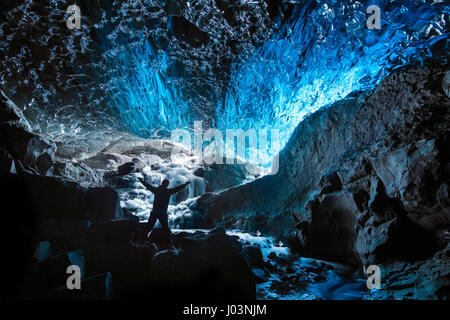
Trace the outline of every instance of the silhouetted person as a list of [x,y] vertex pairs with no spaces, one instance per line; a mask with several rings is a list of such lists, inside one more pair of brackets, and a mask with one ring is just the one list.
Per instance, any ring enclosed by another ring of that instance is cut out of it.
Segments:
[[159,187],[155,187],[149,184],[142,179],[138,180],[150,191],[154,194],[154,198],[153,207],[152,211],[148,220],[148,227],[147,225],[146,235],[152,230],[155,224],[157,219],[160,221],[163,231],[167,240],[170,240],[170,230],[168,226],[168,219],[167,212],[170,196],[180,191],[187,186],[191,182],[188,182],[177,187],[171,189],[167,188],[169,184],[169,180],[164,179]]

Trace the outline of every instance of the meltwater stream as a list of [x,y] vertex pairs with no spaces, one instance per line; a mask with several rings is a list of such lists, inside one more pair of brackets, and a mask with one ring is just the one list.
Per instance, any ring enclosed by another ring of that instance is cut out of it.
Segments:
[[[237,236],[243,245],[257,246],[261,251],[268,268],[255,268],[251,271],[257,276],[257,298],[267,300],[361,300],[367,292],[366,281],[353,267],[339,263],[291,255],[288,248],[282,243],[274,241],[273,237],[268,237],[258,234],[254,235],[236,230],[230,230],[226,233],[231,236]],[[208,231],[197,229],[173,229],[173,233],[184,232]]]

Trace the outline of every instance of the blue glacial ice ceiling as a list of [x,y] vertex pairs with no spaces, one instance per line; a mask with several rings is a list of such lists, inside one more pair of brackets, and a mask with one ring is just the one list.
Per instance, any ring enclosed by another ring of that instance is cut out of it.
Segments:
[[147,138],[155,133],[166,134],[168,130],[192,125],[193,120],[203,120],[206,125],[213,125],[216,102],[225,92],[230,64],[238,56],[246,56],[272,35],[271,18],[264,1],[243,1],[205,0],[199,1],[177,0],[76,0],[82,15],[82,30],[69,30],[66,25],[69,15],[66,10],[71,1],[0,0],[4,9],[0,14],[0,86],[24,111],[25,115],[35,130],[59,142],[67,156],[82,155],[100,150],[109,143],[120,137],[117,132],[130,132]]
[[[370,89],[395,68],[410,63],[420,63],[427,57],[435,57],[445,62],[448,56],[449,5],[443,1],[358,1],[316,0],[283,1],[209,0],[196,1],[130,0],[123,1],[113,0],[77,1],[83,14],[82,30],[70,31],[65,26],[67,1],[34,1],[16,0],[5,3],[0,28],[0,84],[22,109],[36,130],[86,153],[101,148],[102,142],[111,138],[111,131],[124,131],[147,137],[176,128],[192,128],[194,120],[204,120],[204,127],[255,129],[280,129],[282,147],[304,116],[355,91]],[[371,4],[379,5],[382,12],[382,30],[370,32],[366,27],[366,7]]]
[[[288,21],[280,26],[271,38],[261,46],[247,59],[233,65],[226,97],[217,109],[218,127],[280,129],[281,147],[286,143],[296,126],[306,115],[345,97],[355,91],[371,89],[395,68],[407,64],[420,64],[428,57],[436,57],[445,63],[449,53],[449,3],[418,1],[369,1],[365,3],[354,1],[322,1],[307,0],[298,1]],[[369,31],[366,25],[367,18],[366,9],[370,4],[376,4],[381,8],[382,30]]]
[[272,32],[265,2],[231,1],[206,0],[202,1],[131,1],[121,5],[120,10],[114,10],[114,5],[104,9],[102,22],[93,26],[98,40],[97,45],[102,57],[100,69],[108,71],[99,78],[108,80],[104,86],[107,96],[114,112],[119,115],[123,125],[127,130],[143,137],[148,137],[156,133],[167,134],[169,129],[192,128],[194,120],[203,120],[208,125],[213,125],[216,103],[224,94],[227,84],[229,65],[240,55],[245,56],[270,36]]

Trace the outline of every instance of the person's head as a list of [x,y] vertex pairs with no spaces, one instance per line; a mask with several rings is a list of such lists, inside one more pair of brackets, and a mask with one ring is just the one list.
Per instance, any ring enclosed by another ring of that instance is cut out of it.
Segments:
[[167,188],[169,184],[169,180],[165,179],[164,179],[161,184],[162,187]]

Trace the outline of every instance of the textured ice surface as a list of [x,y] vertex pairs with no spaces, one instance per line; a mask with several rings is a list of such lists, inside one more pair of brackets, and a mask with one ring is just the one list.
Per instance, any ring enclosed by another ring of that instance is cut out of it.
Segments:
[[[299,122],[307,115],[346,96],[355,91],[371,89],[395,68],[407,64],[419,64],[427,57],[436,57],[445,62],[449,54],[449,4],[441,1],[434,2],[410,0],[404,1],[370,1],[366,4],[355,1],[323,1],[306,0],[296,1],[297,5],[288,21],[275,32],[271,39],[267,41],[248,58],[235,62],[231,70],[231,78],[224,102],[219,104],[217,111],[218,124],[220,128],[276,128],[280,130],[280,146],[283,147]],[[382,30],[367,30],[366,21],[368,16],[365,12],[368,4],[377,4],[381,9]]]
[[229,8],[226,1],[206,0],[199,1],[127,0],[96,1],[86,0],[76,1],[82,12],[82,30],[70,30],[66,27],[67,3],[60,1],[10,0],[2,9],[0,27],[0,84],[6,88],[6,93],[24,110],[34,129],[74,149],[74,153],[92,153],[102,148],[113,140],[122,138],[114,132],[122,130],[147,137],[155,133],[167,133],[167,129],[181,128],[192,125],[193,118],[212,122],[217,98],[223,95],[228,78],[229,64],[239,54],[246,54],[271,35],[271,24],[263,2],[238,1]]
[[[220,128],[275,128],[282,133],[280,149],[304,116],[355,91],[371,88],[396,67],[409,63],[419,63],[423,58],[433,56],[444,61],[448,52],[449,4],[444,1],[418,0],[373,0],[366,3],[350,0],[309,0],[287,1],[274,12],[268,12],[265,1],[175,0],[77,1],[83,16],[81,30],[69,30],[66,26],[66,4],[60,1],[10,0],[2,7],[0,27],[0,82],[5,91],[21,108],[35,131],[42,132],[66,147],[66,156],[75,156],[100,150],[110,143],[123,138],[118,132],[123,131],[147,137],[176,128],[192,128],[193,120],[205,120],[205,126],[216,126]],[[369,32],[366,27],[366,7],[369,3],[380,5],[382,12],[382,30]]]

